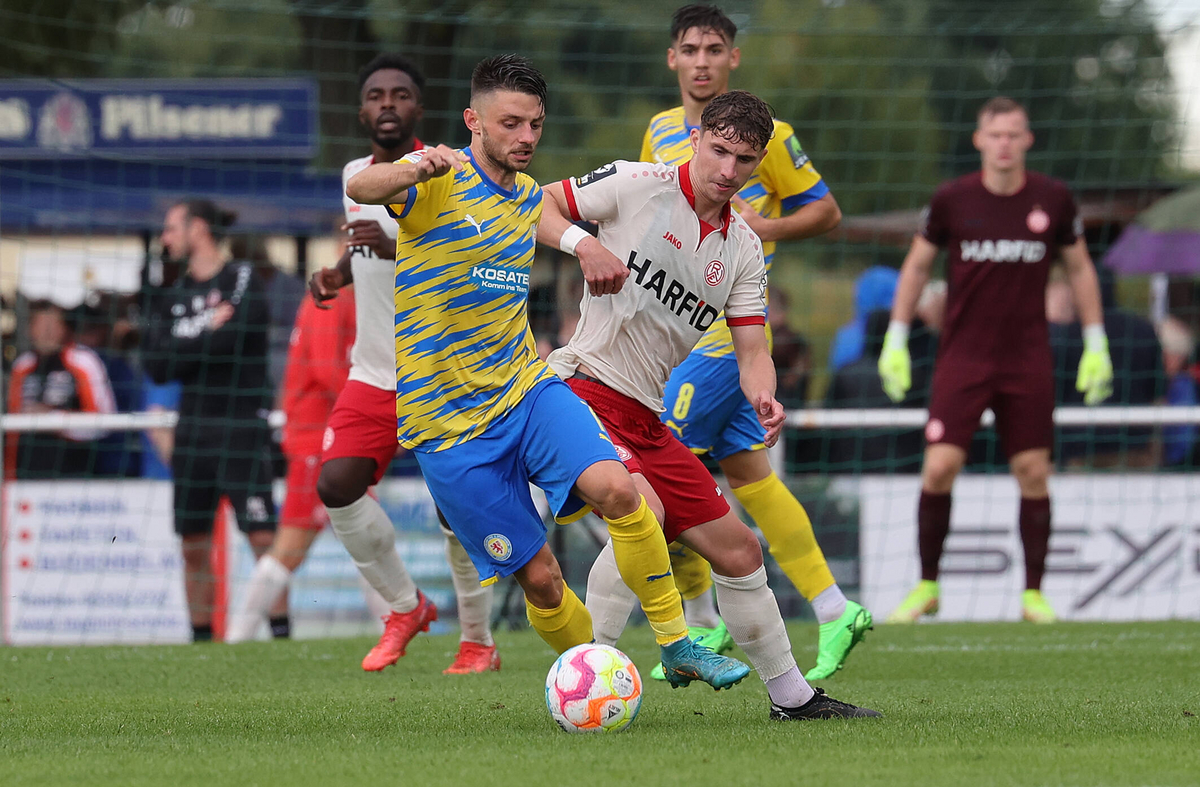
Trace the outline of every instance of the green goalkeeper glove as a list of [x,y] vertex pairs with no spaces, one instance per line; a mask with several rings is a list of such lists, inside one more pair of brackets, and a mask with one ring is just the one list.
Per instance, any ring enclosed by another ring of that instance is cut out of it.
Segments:
[[1084,404],[1091,406],[1101,403],[1111,395],[1113,390],[1113,369],[1106,335],[1102,324],[1097,324],[1084,327],[1084,349],[1079,365],[1076,383],[1076,390],[1084,394]]
[[902,402],[911,386],[911,360],[907,345],[909,325],[892,320],[885,335],[882,351],[878,363],[878,368],[884,393],[895,403]]

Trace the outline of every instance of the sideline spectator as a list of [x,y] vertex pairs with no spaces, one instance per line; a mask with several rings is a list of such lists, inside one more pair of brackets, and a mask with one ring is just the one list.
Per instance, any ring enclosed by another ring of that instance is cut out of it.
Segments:
[[[13,365],[9,386],[8,412],[15,413],[81,412],[88,413],[113,413],[116,409],[114,394],[102,361],[92,349],[75,344],[63,309],[52,302],[41,300],[29,304],[29,333],[32,349],[18,356]],[[8,478],[31,479],[50,479],[87,477],[95,473],[98,454],[93,443],[105,433],[99,430],[76,429],[57,432],[33,432],[10,435],[6,442],[5,470]]]
[[159,384],[178,379],[183,385],[172,460],[175,527],[181,538],[186,574],[185,583],[195,641],[211,640],[214,586],[209,560],[213,523],[222,497],[228,498],[257,558],[270,547],[277,522],[272,498],[268,427],[265,419],[271,400],[267,371],[269,315],[263,282],[248,263],[227,263],[218,245],[235,217],[207,200],[187,200],[167,210],[161,241],[170,258],[188,261],[185,273],[170,287],[153,293],[147,310],[144,361],[147,372]]
[[897,270],[883,266],[873,266],[864,271],[856,280],[854,296],[855,306],[854,318],[848,323],[839,328],[831,345],[829,362],[831,370],[835,371],[862,357],[864,352],[866,319],[871,312],[878,309],[891,309],[899,274]]
[[251,263],[264,284],[266,302],[270,317],[270,324],[268,333],[269,351],[268,371],[272,390],[278,396],[281,391],[286,367],[290,339],[300,305],[307,291],[305,283],[298,277],[285,272],[276,266],[270,259],[265,239],[258,235],[237,235],[230,240],[230,252],[232,259]]
[[[119,315],[121,304],[119,298],[94,291],[75,312],[75,336],[78,343],[93,350],[103,363],[115,397],[116,412],[123,413],[139,412],[144,408],[143,374],[131,364],[124,355],[125,345],[131,339],[137,341],[131,323]],[[142,471],[142,452],[138,433],[118,429],[98,441],[96,471],[98,475],[113,477],[139,477]]]
[[[1197,383],[1189,368],[1195,347],[1195,340],[1188,326],[1177,318],[1168,317],[1158,325],[1158,336],[1161,344],[1163,364],[1166,380],[1166,404],[1174,406],[1192,406],[1198,404]],[[1163,427],[1163,464],[1167,466],[1191,465],[1199,428],[1194,424]]]
[[772,340],[772,357],[777,370],[777,399],[787,407],[793,408],[804,407],[807,402],[811,368],[811,347],[806,338],[792,329],[788,322],[790,299],[786,291],[771,286],[769,294],[768,318]]
[[[830,440],[828,457],[831,472],[919,472],[923,448],[922,429],[902,430],[863,429],[859,430],[836,430]],[[918,402],[894,404],[884,391],[877,366],[890,318],[889,310],[879,309],[870,313],[866,319],[864,352],[861,357],[835,372],[829,388],[826,406],[830,408],[884,408],[921,406]],[[924,381],[917,381],[909,393],[927,390],[929,377],[927,372]]]

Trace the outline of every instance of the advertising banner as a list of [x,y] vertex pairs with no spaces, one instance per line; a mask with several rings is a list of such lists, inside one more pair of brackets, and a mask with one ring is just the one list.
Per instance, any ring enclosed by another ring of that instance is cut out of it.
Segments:
[[[1051,479],[1052,533],[1043,591],[1062,620],[1149,620],[1200,617],[1200,477],[1180,475],[1060,475]],[[1015,481],[1009,476],[961,476],[954,486],[951,527],[941,564],[939,621],[1020,620],[1025,575],[1022,548],[1017,527],[1019,495]],[[919,477],[865,477],[859,480],[861,580],[864,601],[881,619],[897,606],[920,578],[915,517],[920,483]]]
[[130,480],[122,482],[84,480],[76,481],[16,481],[5,484],[5,511],[0,572],[3,578],[4,642],[15,645],[188,643],[191,632],[184,595],[181,550],[172,525],[172,487],[170,482]]

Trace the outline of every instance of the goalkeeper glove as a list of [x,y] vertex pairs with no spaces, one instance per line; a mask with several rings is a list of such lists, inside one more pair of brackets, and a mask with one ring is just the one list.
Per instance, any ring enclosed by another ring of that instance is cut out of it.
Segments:
[[911,385],[911,360],[907,345],[909,326],[904,323],[892,320],[885,335],[882,351],[878,363],[878,368],[884,393],[895,403],[902,402]]
[[1084,394],[1084,403],[1089,406],[1098,404],[1112,395],[1113,371],[1106,335],[1102,324],[1096,324],[1084,327],[1084,350],[1080,361],[1076,383],[1076,390]]

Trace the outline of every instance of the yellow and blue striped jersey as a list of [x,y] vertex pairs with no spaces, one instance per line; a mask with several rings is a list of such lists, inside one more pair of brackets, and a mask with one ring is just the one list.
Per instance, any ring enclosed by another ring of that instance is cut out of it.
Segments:
[[[776,118],[773,137],[768,144],[766,157],[738,194],[765,218],[777,218],[826,195],[829,189],[801,147],[792,127]],[[660,113],[653,117],[644,136],[640,160],[679,166],[691,159],[690,127],[686,122],[684,108],[680,106]],[[723,316],[706,331],[694,351],[711,356],[727,356],[733,353],[732,341]],[[766,241],[763,245],[766,269],[770,271],[776,244]]]
[[[502,188],[476,166],[468,148],[462,173],[454,171],[409,188],[405,203],[387,206],[399,225],[395,269],[395,323],[397,440],[405,448],[431,452],[448,448],[485,433],[540,382],[553,379],[555,374],[538,357],[527,317],[527,296],[537,227],[542,211],[542,191],[533,178],[520,172],[512,190]],[[416,161],[423,152],[417,150],[403,160]]]

